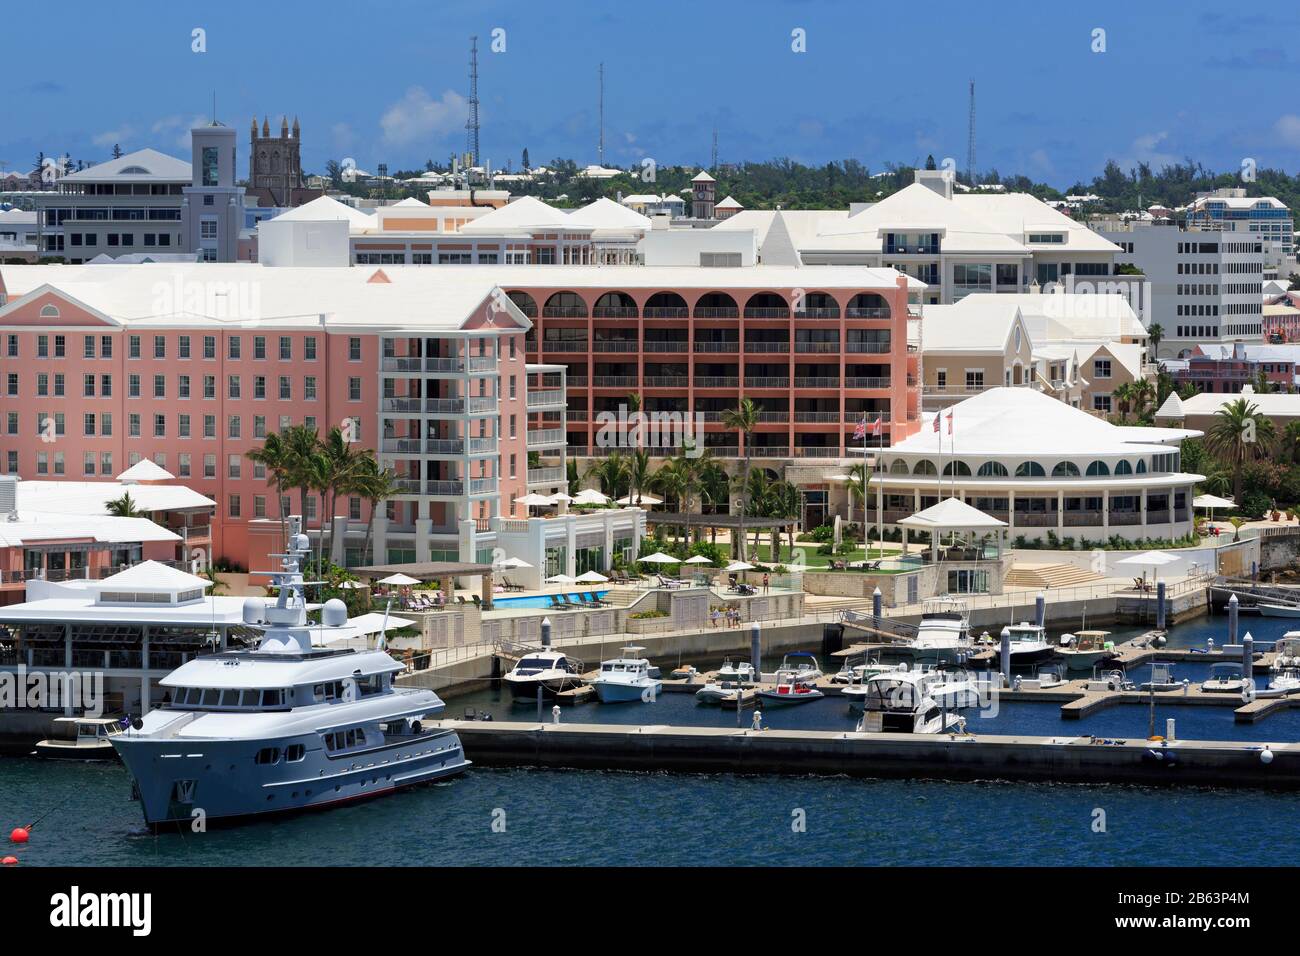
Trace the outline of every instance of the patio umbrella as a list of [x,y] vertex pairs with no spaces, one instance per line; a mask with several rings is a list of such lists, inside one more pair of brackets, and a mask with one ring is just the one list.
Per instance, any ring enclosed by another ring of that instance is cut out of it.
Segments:
[[710,564],[714,563],[710,559],[703,555],[696,555],[685,560],[685,564]]
[[[1150,550],[1119,560],[1116,564],[1133,565],[1152,568],[1153,575],[1158,581],[1158,568],[1167,565],[1179,562],[1180,558],[1163,551]],[[1145,570],[1143,575],[1145,579]]]
[[1234,501],[1214,495],[1204,494],[1194,498],[1192,503],[1194,508],[1209,509],[1209,521],[1213,522],[1215,509],[1233,510],[1237,508]]
[[559,574],[553,575],[545,579],[546,583],[569,584],[573,584],[577,582],[577,579],[566,574],[560,573]]
[[413,586],[421,583],[419,579],[414,578],[399,572],[382,579],[377,583],[396,586]]
[[577,494],[573,499],[573,503],[580,504],[604,505],[608,503],[611,499],[598,490],[594,489],[584,489]]
[[517,504],[522,504],[530,507],[534,506],[543,507],[552,505],[554,503],[551,497],[541,495],[534,492],[513,500]]
[[[642,493],[639,497],[639,505],[648,506],[662,504],[662,500],[648,494]],[[621,498],[617,499],[616,503],[623,505],[634,505],[638,503],[629,495]]]
[[683,562],[679,559],[661,552],[657,552],[647,556],[637,559],[639,562],[657,564],[678,564]]
[[570,503],[576,499],[564,492],[558,492],[549,497],[548,501],[553,504]]
[[593,570],[580,574],[575,580],[576,583],[604,583],[609,580],[607,577]]
[[530,568],[534,567],[531,564],[519,558],[513,556],[504,559],[496,566],[498,570],[512,570]]
[[755,566],[746,562],[740,561],[734,561],[723,569],[724,573],[730,573],[754,570]]

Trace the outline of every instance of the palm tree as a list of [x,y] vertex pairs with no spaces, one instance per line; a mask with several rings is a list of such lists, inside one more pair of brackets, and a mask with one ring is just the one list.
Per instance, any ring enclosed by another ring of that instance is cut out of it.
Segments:
[[[789,546],[792,559],[794,552],[794,523],[799,517],[802,507],[802,495],[797,486],[788,481],[780,480],[771,485],[765,504],[768,517],[783,519],[789,519],[792,523],[786,526]],[[772,550],[773,560],[780,561],[779,528],[774,526],[772,533]]]
[[691,537],[690,513],[694,496],[700,485],[699,465],[700,459],[690,457],[684,450],[666,463],[653,475],[656,486],[669,496],[676,500],[680,509],[685,516],[685,533],[686,547],[690,547]]
[[866,464],[857,464],[850,467],[846,472],[848,477],[847,488],[850,504],[849,520],[852,520],[853,504],[861,504],[863,508],[864,529],[867,523],[866,499],[869,483],[869,473]]
[[1130,407],[1135,397],[1134,383],[1126,382],[1116,387],[1112,392],[1112,398],[1116,404],[1121,420],[1127,419]]
[[303,424],[291,426],[282,432],[281,440],[284,450],[283,466],[286,487],[298,489],[304,518],[308,511],[308,499],[312,491],[317,485],[320,472],[318,460],[320,444],[316,430]]
[[1156,396],[1156,388],[1150,380],[1143,378],[1135,380],[1132,384],[1132,397],[1135,415],[1141,417],[1144,413],[1147,406],[1153,402]]
[[366,454],[361,459],[352,481],[352,490],[369,502],[369,512],[362,552],[362,560],[375,563],[370,552],[374,522],[379,506],[389,498],[400,492],[401,486],[394,472],[390,469],[380,467],[372,454]]
[[[700,459],[699,474],[701,502],[707,501],[714,508],[729,501],[731,485],[730,479],[724,467],[706,451]],[[716,543],[717,528],[716,523],[710,529],[710,541]]]
[[275,487],[281,528],[281,546],[283,547],[286,535],[286,511],[284,499],[284,492],[286,485],[286,451],[282,436],[279,432],[272,432],[266,436],[261,447],[249,450],[245,455],[252,461],[265,467],[268,481]]
[[620,451],[616,450],[589,466],[584,477],[596,477],[603,493],[613,498],[621,497],[629,476],[629,466],[627,457]]
[[759,411],[750,398],[741,398],[736,408],[723,412],[722,423],[726,429],[740,433],[744,442],[744,450],[740,483],[742,498],[739,517],[738,537],[739,543],[738,558],[743,561],[746,555],[745,526],[746,501],[744,497],[747,493],[750,469],[750,460],[751,444],[749,439],[758,422]]
[[[339,492],[347,494],[364,454],[359,450],[355,450],[346,440],[340,427],[333,427],[327,434],[318,454],[316,463],[323,507],[322,528],[328,527],[328,544],[332,545],[334,512]],[[323,542],[322,547],[323,554],[326,546]],[[321,538],[327,537],[324,531]]]
[[648,449],[638,448],[627,457],[627,473],[629,482],[631,502],[639,507],[641,503],[641,495],[650,477],[650,455]]
[[[750,473],[748,482],[740,487],[744,504],[743,511],[748,517],[765,517],[767,513],[768,501],[773,483],[764,470],[761,469]],[[757,547],[760,534],[756,532],[755,548]],[[746,544],[742,533],[742,545]]]
[[128,491],[119,498],[106,502],[106,513],[112,516],[128,518],[135,517],[145,517],[146,513],[137,508],[137,504]]
[[1277,445],[1277,453],[1279,457],[1289,464],[1295,464],[1300,458],[1300,421],[1293,421],[1287,423],[1280,434]]
[[1150,352],[1151,360],[1154,361],[1157,355],[1159,343],[1162,340],[1164,331],[1162,326],[1158,323],[1154,323],[1147,329],[1150,345]]
[[1274,443],[1275,429],[1272,420],[1259,413],[1258,406],[1242,397],[1221,407],[1206,435],[1205,442],[1208,449],[1226,462],[1231,467],[1234,500],[1240,505],[1241,500],[1243,469],[1247,461],[1266,456]]

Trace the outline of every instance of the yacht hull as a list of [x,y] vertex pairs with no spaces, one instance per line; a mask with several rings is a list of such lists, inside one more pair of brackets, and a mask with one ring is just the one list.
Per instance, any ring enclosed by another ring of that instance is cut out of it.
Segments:
[[536,701],[538,687],[541,687],[543,699],[554,699],[559,692],[576,685],[577,681],[570,675],[544,678],[513,678],[507,675],[501,678],[515,701]]
[[[131,773],[146,823],[152,826],[195,821],[225,821],[310,810],[383,795],[460,774],[470,767],[455,731],[445,730],[388,742],[369,749],[327,756],[318,738],[216,740],[136,737],[126,734],[114,738],[113,745]],[[283,750],[295,743],[303,744],[307,751],[300,761],[257,764],[257,753],[272,745]]]
[[598,699],[603,703],[619,703],[641,701],[650,702],[657,698],[662,689],[662,682],[653,680],[643,684],[635,684],[595,680],[591,682],[595,689]]

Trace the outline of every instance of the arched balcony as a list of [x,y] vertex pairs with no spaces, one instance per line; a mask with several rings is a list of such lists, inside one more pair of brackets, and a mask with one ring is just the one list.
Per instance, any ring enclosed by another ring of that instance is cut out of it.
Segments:
[[630,294],[619,291],[613,291],[602,294],[596,301],[593,308],[593,317],[598,318],[636,318],[638,313],[635,301]]
[[507,295],[514,305],[519,308],[524,315],[531,319],[535,319],[538,314],[538,309],[536,301],[529,293],[518,290],[508,291]]
[[790,307],[785,298],[775,292],[760,292],[751,296],[745,306],[744,317],[752,319],[777,319],[790,318]]
[[838,302],[828,293],[820,291],[806,292],[801,301],[796,300],[795,318],[828,319],[840,319],[840,310]]
[[879,293],[863,293],[855,294],[849,302],[845,313],[847,318],[891,318],[891,310],[887,301]]
[[577,293],[570,291],[555,292],[547,299],[543,311],[544,318],[588,318],[587,304]]
[[689,311],[685,299],[676,292],[656,292],[647,300],[642,311],[643,317],[647,319],[670,319],[687,318]]
[[696,301],[694,308],[694,319],[726,318],[734,319],[739,317],[739,310],[735,299],[727,293],[714,291],[703,295]]

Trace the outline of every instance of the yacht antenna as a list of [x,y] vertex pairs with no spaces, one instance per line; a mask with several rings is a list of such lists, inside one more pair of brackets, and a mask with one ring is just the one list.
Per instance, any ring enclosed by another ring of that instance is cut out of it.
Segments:
[[391,609],[392,599],[391,594],[387,602],[381,627],[380,634],[376,644],[376,649],[381,650],[386,650],[386,634],[389,618],[389,613]]

